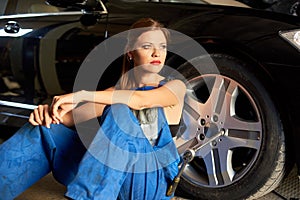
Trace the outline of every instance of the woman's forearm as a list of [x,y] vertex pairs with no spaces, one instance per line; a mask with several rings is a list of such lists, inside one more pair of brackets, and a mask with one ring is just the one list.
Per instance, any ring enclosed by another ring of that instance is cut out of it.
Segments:
[[73,126],[76,124],[87,121],[94,118],[101,116],[105,107],[105,105],[96,103],[86,103],[72,110],[63,116],[63,124],[69,127]]
[[87,102],[94,102],[102,104],[109,105],[119,103],[128,105],[131,109],[140,110],[144,108],[157,107],[165,107],[174,106],[182,103],[185,93],[185,86],[180,80],[175,83],[167,84],[163,86],[156,89],[144,91],[134,90],[116,90],[94,91],[81,91],[80,97],[82,97],[82,101]]
[[[135,110],[140,110],[145,108],[158,107],[171,107],[176,106],[182,107],[185,93],[186,91],[185,84],[178,80],[173,80],[158,88],[150,90],[143,91],[137,90],[117,90],[109,89],[102,91],[84,91],[84,90],[73,93],[58,96],[54,96],[51,107],[52,117],[62,122],[63,121],[62,117],[71,111],[76,108],[79,103],[92,103],[99,104],[104,106],[118,103],[125,104],[129,107]],[[86,111],[82,110],[84,112]]]
[[118,103],[125,104],[132,108],[136,108],[137,107],[134,102],[137,97],[137,94],[135,94],[135,91],[129,90],[105,90],[103,91],[80,91],[83,93],[79,95],[82,96],[82,101],[85,102],[93,102],[106,105],[116,104]]

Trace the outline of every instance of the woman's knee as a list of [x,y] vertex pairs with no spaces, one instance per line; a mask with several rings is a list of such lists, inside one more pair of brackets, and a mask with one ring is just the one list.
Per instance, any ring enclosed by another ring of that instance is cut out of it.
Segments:
[[128,105],[124,104],[117,103],[119,104],[113,104],[109,106],[110,110],[114,112],[115,111],[119,114],[126,113],[130,111],[130,107],[129,109]]
[[127,127],[126,129],[130,128],[129,129],[129,131],[132,127],[133,126],[138,126],[139,124],[138,120],[137,119],[133,114],[132,110],[125,104],[114,104],[105,109],[104,115],[102,116],[102,120],[107,122],[107,121],[111,124],[118,124],[119,127]]

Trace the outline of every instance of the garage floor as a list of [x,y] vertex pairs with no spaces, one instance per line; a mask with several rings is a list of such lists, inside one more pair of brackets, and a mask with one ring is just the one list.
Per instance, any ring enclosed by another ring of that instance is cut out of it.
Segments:
[[[65,187],[56,182],[53,178],[51,174],[49,174],[17,198],[14,200],[67,200],[64,197]],[[259,199],[260,200],[300,200],[300,185],[299,180],[296,173],[296,166],[289,175],[277,189],[269,194]],[[175,197],[174,200],[183,200],[183,198]]]

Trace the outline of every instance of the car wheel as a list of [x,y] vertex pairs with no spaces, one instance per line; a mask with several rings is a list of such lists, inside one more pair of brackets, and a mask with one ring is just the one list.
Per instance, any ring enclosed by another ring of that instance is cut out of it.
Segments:
[[276,188],[284,176],[286,171],[285,140],[282,123],[277,109],[268,92],[256,74],[249,69],[246,64],[230,56],[222,54],[211,54],[210,57],[216,65],[218,72],[204,59],[199,58],[198,62],[202,73],[189,63],[182,64],[177,70],[187,79],[187,92],[183,116],[185,129],[176,137],[187,141],[194,137],[203,145],[196,151],[194,159],[185,167],[177,190],[177,194],[190,199],[239,199],[254,199],[260,197]]

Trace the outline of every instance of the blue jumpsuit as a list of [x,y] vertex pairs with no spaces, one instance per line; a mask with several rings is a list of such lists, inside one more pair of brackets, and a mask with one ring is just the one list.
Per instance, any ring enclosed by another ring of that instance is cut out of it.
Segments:
[[126,105],[120,104],[115,104],[106,107],[100,121],[100,127],[88,146],[83,144],[79,133],[61,124],[52,124],[50,129],[40,126],[25,125],[9,139],[0,146],[0,200],[11,200],[51,171],[55,179],[67,187],[66,197],[79,200],[92,199],[152,200],[171,199],[165,195],[168,187],[178,171],[179,156],[173,140],[162,108],[158,108],[157,125],[158,136],[154,146],[149,142],[140,126],[140,122]]

